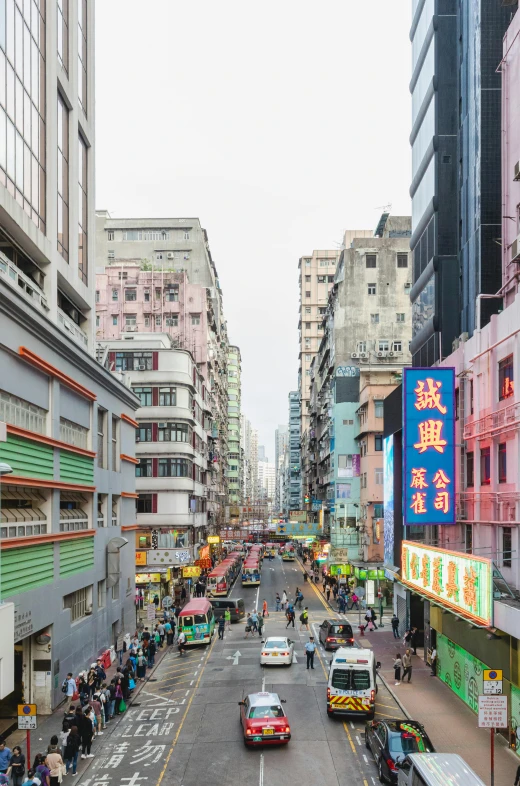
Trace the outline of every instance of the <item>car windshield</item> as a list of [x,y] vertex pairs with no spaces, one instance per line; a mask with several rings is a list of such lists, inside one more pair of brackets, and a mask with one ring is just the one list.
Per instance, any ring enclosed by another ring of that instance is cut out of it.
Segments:
[[333,688],[341,690],[368,690],[370,687],[370,671],[353,669],[346,670],[334,669],[333,671],[331,684]]
[[350,626],[344,625],[333,625],[331,628],[331,633],[337,636],[341,635],[346,636],[351,636],[352,632]]
[[248,718],[278,718],[283,717],[283,711],[280,705],[274,705],[272,706],[256,706],[252,707]]
[[283,648],[288,646],[285,640],[271,640],[266,642],[263,648],[267,649],[278,648]]
[[423,752],[427,752],[431,750],[429,740],[417,729],[410,727],[410,731],[403,731],[400,733],[393,733],[389,734],[389,750],[394,755],[405,755],[410,753]]

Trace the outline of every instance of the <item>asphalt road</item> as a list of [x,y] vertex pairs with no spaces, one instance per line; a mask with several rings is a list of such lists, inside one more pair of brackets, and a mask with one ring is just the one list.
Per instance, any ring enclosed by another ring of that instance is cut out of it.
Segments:
[[[189,649],[187,657],[180,659],[175,648],[170,649],[132,706],[117,723],[112,722],[103,736],[95,740],[93,764],[77,781],[83,786],[234,786],[293,786],[297,783],[307,786],[370,786],[378,782],[375,763],[364,744],[364,719],[328,718],[326,711],[326,688],[329,654],[318,649],[314,671],[306,669],[304,647],[310,633],[301,630],[297,612],[294,632],[290,627],[291,638],[296,641],[295,662],[289,667],[260,667],[259,662],[260,643],[258,637],[244,639],[244,623],[234,624],[222,642],[215,636],[210,647]],[[278,556],[272,562],[264,561],[261,586],[243,588],[239,578],[230,596],[244,598],[247,610],[261,607],[264,597],[269,605],[270,615],[264,627],[264,636],[286,633],[286,621],[282,612],[274,612],[274,595],[286,589],[292,598],[297,585],[302,588],[315,636],[320,623],[328,616],[340,616],[328,610],[319,589],[303,582],[299,563],[283,563]],[[237,702],[248,694],[263,689],[275,692],[288,701],[285,708],[290,720],[292,739],[287,746],[248,749],[244,746]],[[380,682],[375,716],[398,717],[403,715]]]

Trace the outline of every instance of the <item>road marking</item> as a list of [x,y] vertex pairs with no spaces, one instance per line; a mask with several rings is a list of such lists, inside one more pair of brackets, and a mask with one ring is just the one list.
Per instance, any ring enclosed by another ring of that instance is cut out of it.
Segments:
[[265,669],[264,672],[262,680],[262,692],[265,692]]
[[189,689],[188,689],[185,694],[185,696],[188,696],[189,692],[190,692]]
[[349,730],[347,725],[346,722],[343,722],[343,726],[347,735],[352,751],[356,754],[357,752]]
[[[166,772],[170,760],[187,716],[192,702],[197,690],[204,671],[204,667],[198,678],[196,687],[189,700],[183,717],[180,723],[173,741],[165,761],[164,766],[159,776],[156,786],[160,786]],[[215,637],[209,648],[208,655],[210,654],[217,640]]]
[[363,759],[364,759],[366,764],[368,765],[369,763],[367,756],[364,753],[363,755]]
[[260,763],[259,782],[259,786],[263,786],[264,782],[264,754],[262,753],[260,757]]
[[354,729],[355,729],[355,727],[353,721],[350,721],[351,728]]
[[194,680],[193,679],[190,683],[190,687],[194,684]]
[[360,745],[362,744],[359,735],[356,735],[356,739],[358,744]]

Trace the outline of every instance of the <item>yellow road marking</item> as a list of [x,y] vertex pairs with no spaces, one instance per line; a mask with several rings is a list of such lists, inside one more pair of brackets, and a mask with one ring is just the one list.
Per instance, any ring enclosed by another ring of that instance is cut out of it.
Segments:
[[343,726],[351,746],[353,752],[357,755],[357,750],[354,744],[352,739],[347,725],[346,722],[343,722]]
[[387,705],[381,702],[377,702],[377,706],[390,708],[395,710],[396,709],[396,705]]
[[159,776],[156,786],[160,786],[165,774],[170,759],[172,755],[184,723],[199,685],[206,666],[209,661],[212,650],[218,638],[214,638],[211,644],[204,663],[202,666],[198,679],[187,704],[186,709],[167,756],[165,762],[164,766]]

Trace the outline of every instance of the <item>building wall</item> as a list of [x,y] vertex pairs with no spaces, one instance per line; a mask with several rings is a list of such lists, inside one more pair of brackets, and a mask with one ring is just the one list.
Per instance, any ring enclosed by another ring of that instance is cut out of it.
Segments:
[[516,276],[519,262],[513,262],[520,249],[520,244],[512,245],[520,235],[520,179],[516,179],[515,166],[520,160],[520,102],[518,98],[518,86],[520,82],[520,16],[515,14],[504,37],[503,44],[503,59],[501,64],[502,82],[502,202],[503,206],[502,229],[502,284],[504,288],[504,303],[507,307],[512,303],[518,290],[518,282]]
[[289,461],[288,494],[289,510],[301,510],[301,495],[302,491],[301,484],[300,455],[300,433],[301,423],[300,419],[301,415],[300,396],[298,391],[289,392]]
[[241,405],[241,357],[239,348],[235,346],[229,346],[227,355],[228,375],[228,446],[226,474],[227,478],[227,495],[231,518],[237,518],[239,513],[238,508],[242,500],[241,485],[242,474],[240,445]]

